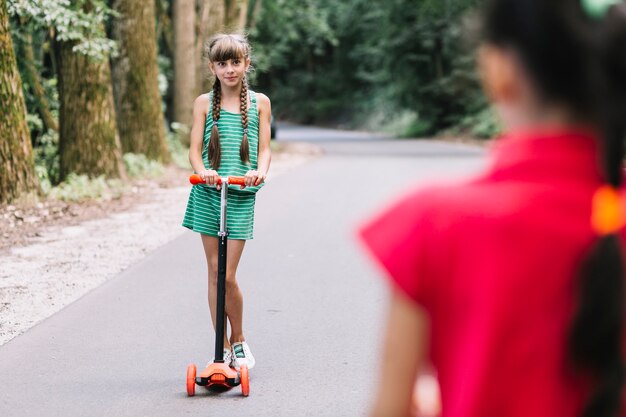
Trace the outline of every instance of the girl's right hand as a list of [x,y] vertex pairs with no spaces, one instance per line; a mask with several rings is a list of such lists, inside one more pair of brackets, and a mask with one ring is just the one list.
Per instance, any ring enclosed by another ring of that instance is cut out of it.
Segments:
[[219,184],[218,185],[219,178],[219,174],[214,170],[202,170],[198,172],[198,175],[205,181],[207,185],[211,186],[215,185],[217,190],[221,188]]

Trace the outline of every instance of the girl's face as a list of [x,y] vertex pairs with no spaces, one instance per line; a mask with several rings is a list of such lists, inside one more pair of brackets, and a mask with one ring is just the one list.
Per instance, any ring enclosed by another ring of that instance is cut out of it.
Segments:
[[250,58],[235,58],[224,61],[210,62],[210,68],[213,74],[219,79],[222,86],[231,87],[235,87],[241,83],[250,64]]

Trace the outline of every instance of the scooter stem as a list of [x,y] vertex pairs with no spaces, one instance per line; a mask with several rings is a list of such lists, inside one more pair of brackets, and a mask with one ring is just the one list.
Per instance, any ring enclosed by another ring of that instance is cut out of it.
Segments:
[[222,184],[221,193],[220,216],[220,228],[218,234],[219,238],[218,251],[217,295],[216,316],[215,358],[215,362],[220,363],[224,362],[223,354],[224,346],[224,338],[226,322],[225,321],[225,305],[227,252],[227,238],[228,234],[227,227],[227,216],[228,178],[225,177],[220,179]]

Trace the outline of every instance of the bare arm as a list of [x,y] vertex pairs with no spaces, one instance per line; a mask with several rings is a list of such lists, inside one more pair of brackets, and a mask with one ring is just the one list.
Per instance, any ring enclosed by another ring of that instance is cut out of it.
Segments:
[[390,303],[390,309],[387,326],[386,337],[379,375],[380,382],[374,406],[370,414],[371,417],[410,417],[414,385],[419,369],[425,361],[429,342],[429,320],[424,310],[397,290],[394,290]]
[[206,119],[209,102],[208,97],[201,95],[194,100],[193,113],[193,122],[190,134],[189,160],[194,171],[198,173],[206,169],[202,160],[202,150],[204,126]]
[[250,183],[246,185],[260,185],[265,179],[269,170],[271,159],[270,140],[271,130],[270,126],[271,120],[271,103],[268,97],[261,93],[257,93],[257,100],[259,111],[259,137],[258,148],[257,171],[250,171],[246,176],[246,180]]
[[201,176],[208,184],[212,185],[216,183],[218,176],[216,171],[211,170],[207,170],[202,159],[202,155],[203,137],[209,103],[209,96],[205,94],[195,98],[193,109],[193,122],[190,134],[189,160],[191,165],[195,172]]

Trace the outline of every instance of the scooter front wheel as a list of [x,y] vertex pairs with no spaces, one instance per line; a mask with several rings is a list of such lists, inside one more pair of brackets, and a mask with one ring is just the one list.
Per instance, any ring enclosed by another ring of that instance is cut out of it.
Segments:
[[245,397],[249,396],[250,389],[249,378],[249,371],[247,365],[242,365],[240,368],[241,387],[243,396]]
[[194,364],[190,364],[187,369],[187,378],[186,383],[187,393],[190,397],[195,395],[195,390],[196,382],[195,384],[196,372],[196,365]]

